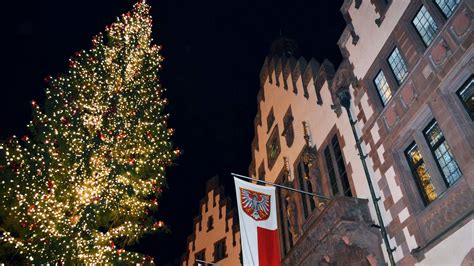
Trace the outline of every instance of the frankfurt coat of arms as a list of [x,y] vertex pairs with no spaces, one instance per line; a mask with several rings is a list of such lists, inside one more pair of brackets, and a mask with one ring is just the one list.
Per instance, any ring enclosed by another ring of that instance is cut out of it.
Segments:
[[243,211],[252,218],[257,221],[262,221],[268,219],[270,212],[270,195],[265,194],[242,188],[240,188],[241,202]]

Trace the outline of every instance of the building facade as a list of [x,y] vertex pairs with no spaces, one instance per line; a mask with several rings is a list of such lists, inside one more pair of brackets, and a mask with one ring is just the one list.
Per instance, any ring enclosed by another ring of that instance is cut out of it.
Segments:
[[206,183],[206,195],[199,203],[200,214],[194,219],[193,232],[188,238],[186,251],[182,258],[181,263],[184,266],[198,265],[197,260],[213,263],[223,266],[241,265],[240,254],[240,235],[237,214],[231,205],[230,199],[225,196],[224,188],[219,185],[219,179],[216,175]]
[[[368,264],[377,265],[393,263],[404,265],[471,265],[474,261],[474,114],[474,92],[473,1],[447,0],[390,1],[384,0],[345,0],[341,10],[347,25],[338,42],[344,60],[336,70],[328,60],[320,63],[313,59],[297,58],[297,45],[290,40],[283,38],[275,42],[263,65],[260,78],[261,89],[257,98],[258,106],[249,175],[258,179],[279,183],[321,195],[331,200],[278,190],[279,223],[282,258],[285,265],[346,264]],[[350,94],[350,106],[344,107],[340,97]],[[352,129],[348,112],[354,121]]]
[[277,190],[277,203],[281,249],[283,263],[287,265],[316,265],[326,263],[342,265],[351,264],[383,264],[384,260],[380,246],[381,240],[380,234],[371,217],[371,204],[362,164],[359,158],[348,117],[339,106],[336,88],[347,85],[352,81],[350,64],[344,63],[336,71],[331,63],[326,60],[320,63],[313,59],[295,58],[297,45],[291,40],[282,37],[274,43],[263,65],[260,76],[261,88],[257,98],[258,109],[255,121],[255,135],[252,145],[252,161],[249,168],[249,175],[258,179],[282,184],[318,194],[331,200],[286,191],[281,189]]
[[380,198],[379,204],[382,210],[394,259],[399,265],[468,265],[474,262],[474,224],[473,220],[474,200],[474,120],[473,109],[474,87],[473,77],[474,69],[473,1],[447,0],[390,1],[380,0],[346,0],[341,10],[348,25],[339,41],[339,46],[351,69],[354,81],[347,87],[352,97],[352,115],[357,118],[357,128],[362,137],[362,145],[367,155],[366,159],[372,180]]

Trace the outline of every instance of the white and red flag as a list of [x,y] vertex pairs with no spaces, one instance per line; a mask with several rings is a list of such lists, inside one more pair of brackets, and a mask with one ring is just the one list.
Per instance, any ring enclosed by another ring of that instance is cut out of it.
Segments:
[[277,219],[276,204],[275,187],[263,186],[246,182],[234,177],[236,190],[240,229],[242,255],[243,259],[243,265],[258,266],[268,266],[281,265]]

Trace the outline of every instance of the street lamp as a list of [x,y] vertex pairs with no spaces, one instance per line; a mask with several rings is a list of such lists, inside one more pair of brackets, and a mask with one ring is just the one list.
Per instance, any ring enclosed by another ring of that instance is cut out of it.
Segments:
[[351,100],[351,96],[348,88],[343,86],[336,94],[339,99],[340,105],[344,107],[348,115],[349,120],[356,144],[358,151],[359,157],[362,163],[365,174],[368,184],[371,196],[375,209],[379,225],[375,226],[380,229],[384,242],[389,258],[391,265],[396,265],[393,256],[393,252],[396,248],[391,248],[385,226],[382,218],[380,209],[378,203],[381,198],[376,196],[365,159],[368,156],[363,153],[361,145],[361,141],[356,130],[355,126],[357,122],[356,120],[353,120],[352,115],[350,110]]

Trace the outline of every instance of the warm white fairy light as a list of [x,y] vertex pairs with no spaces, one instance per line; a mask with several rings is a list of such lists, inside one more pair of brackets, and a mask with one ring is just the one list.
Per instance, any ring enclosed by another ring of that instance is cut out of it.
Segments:
[[45,107],[40,107],[36,101],[32,101],[33,119],[28,125],[32,135],[19,138],[14,136],[6,142],[0,144],[1,214],[3,220],[1,241],[13,248],[25,259],[35,263],[82,263],[143,262],[148,258],[143,255],[125,250],[125,246],[134,242],[144,234],[164,227],[163,221],[155,221],[149,213],[158,206],[157,199],[165,182],[165,169],[180,152],[173,149],[170,140],[173,130],[166,127],[167,114],[162,114],[166,99],[159,98],[164,90],[160,86],[157,74],[163,58],[159,55],[160,46],[151,44],[151,19],[147,3],[136,3],[131,13],[124,14],[106,30],[105,36],[100,34],[93,38],[91,50],[78,52],[69,62],[69,70],[66,75],[47,80],[50,84],[46,90]]

